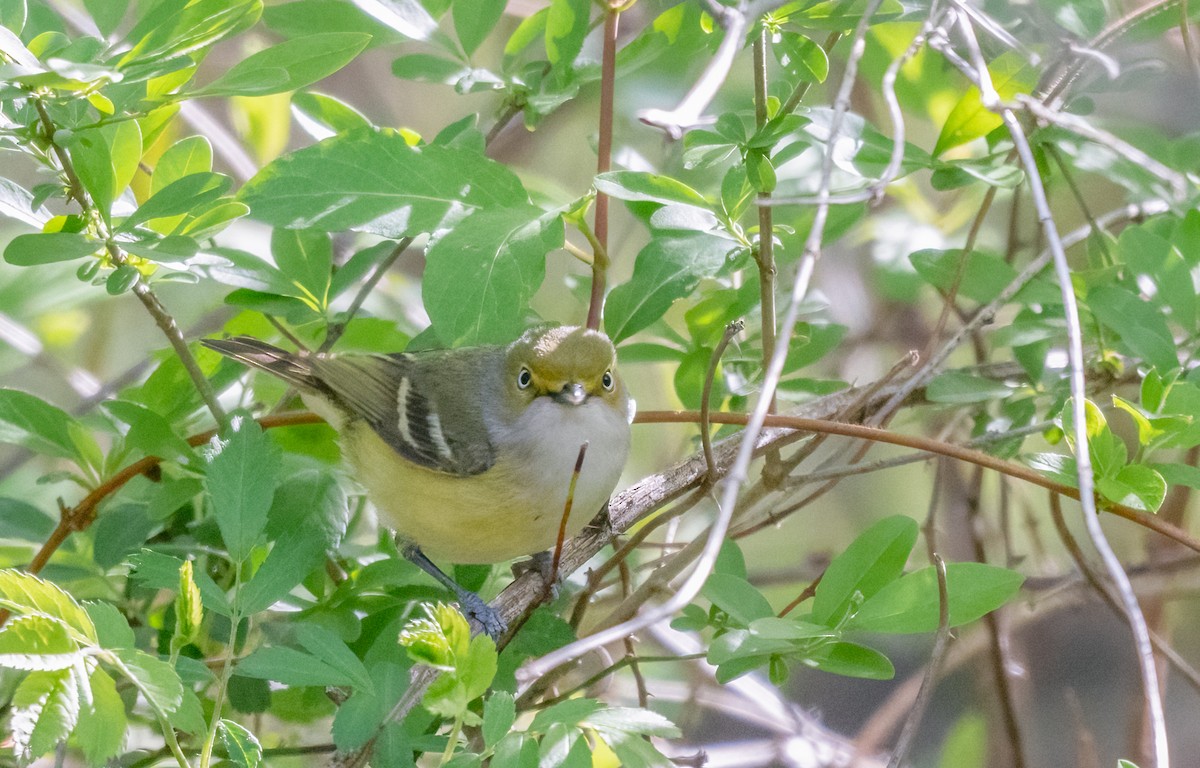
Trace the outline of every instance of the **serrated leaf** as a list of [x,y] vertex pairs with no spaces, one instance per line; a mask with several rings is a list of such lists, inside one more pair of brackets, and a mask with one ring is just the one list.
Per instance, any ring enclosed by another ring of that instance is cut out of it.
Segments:
[[484,703],[483,714],[483,720],[481,729],[485,747],[494,748],[508,733],[515,722],[516,714],[514,695],[506,691],[494,691]]
[[97,601],[85,601],[83,605],[95,627],[97,635],[97,642],[102,648],[133,647],[135,643],[134,633],[127,619],[116,606],[109,602]]
[[351,680],[354,687],[371,690],[373,685],[369,672],[362,662],[335,633],[328,629],[311,623],[304,623],[296,627],[296,639],[308,651],[325,663],[343,673]]
[[279,449],[253,420],[238,417],[231,421],[231,428],[224,440],[214,440],[213,451],[205,481],[212,503],[212,508],[230,556],[237,561],[244,560],[259,541],[266,525],[280,464]]
[[161,415],[137,403],[124,400],[108,400],[102,405],[116,418],[130,426],[126,438],[129,445],[142,451],[147,455],[187,464],[196,457],[188,442],[175,433],[169,421]]
[[356,682],[355,676],[335,667],[308,653],[282,646],[270,646],[257,649],[237,664],[236,671],[243,676],[266,679],[293,686],[353,686]]
[[11,616],[0,631],[0,667],[27,671],[36,670],[48,671],[68,669],[82,660],[79,646],[72,638],[66,624],[49,616],[34,614]]
[[103,669],[95,668],[89,678],[91,701],[82,707],[74,735],[84,753],[89,766],[100,766],[119,752],[124,743],[127,724],[125,708],[112,677]]
[[831,561],[815,591],[812,618],[814,622],[831,626],[840,622],[859,595],[866,600],[900,576],[919,532],[916,522],[909,517],[894,516],[878,521],[861,534],[839,555]]
[[257,768],[261,762],[262,754],[262,747],[256,737],[246,728],[235,722],[222,718],[219,722],[218,726],[225,751],[230,762],[239,768]]
[[13,691],[11,703],[11,735],[13,748],[17,755],[28,761],[47,753],[68,736],[77,723],[80,711],[78,689],[72,669],[30,672]]
[[17,615],[39,613],[59,619],[80,637],[91,643],[96,643],[96,630],[86,611],[67,593],[56,585],[33,575],[14,569],[0,570],[0,606]]
[[[939,592],[934,568],[930,566],[904,576],[885,586],[865,601],[846,625],[849,630],[904,634],[936,631],[939,621]],[[961,562],[947,564],[946,577],[949,607],[949,626],[954,627],[971,622],[1001,606],[1016,594],[1024,580],[1024,576],[1014,571],[982,563]]]
[[[178,574],[183,563],[182,559],[147,549],[143,549],[127,558],[132,568],[130,575],[138,584],[155,589],[164,589],[173,591],[178,588]],[[232,610],[225,594],[208,573],[196,572],[194,576],[201,594],[204,607],[225,616],[231,616]]]
[[167,714],[175,712],[181,705],[184,691],[182,683],[176,670],[168,663],[154,656],[136,649],[121,648],[110,651],[120,660],[123,667],[122,672],[128,675],[139,691],[149,702],[161,711]]
[[655,712],[646,709],[630,707],[606,707],[586,716],[581,722],[581,725],[592,727],[606,735],[617,733],[635,734],[665,738],[678,738],[681,732],[669,719]]

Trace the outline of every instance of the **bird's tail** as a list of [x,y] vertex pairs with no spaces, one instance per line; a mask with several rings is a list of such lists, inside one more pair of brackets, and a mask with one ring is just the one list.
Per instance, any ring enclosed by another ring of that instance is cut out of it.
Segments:
[[224,339],[200,339],[201,344],[243,364],[263,370],[302,390],[311,391],[323,391],[325,388],[314,373],[312,364],[307,356],[295,354],[248,336],[237,336]]

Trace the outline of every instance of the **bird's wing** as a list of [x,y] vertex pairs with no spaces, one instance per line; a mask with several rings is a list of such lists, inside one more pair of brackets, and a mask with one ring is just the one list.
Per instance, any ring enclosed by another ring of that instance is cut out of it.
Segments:
[[[428,469],[454,475],[467,476],[482,473],[494,465],[495,455],[479,413],[455,413],[444,419],[437,407],[438,394],[435,383],[424,376],[410,354],[392,355],[348,355],[311,359],[313,371],[338,405],[365,420],[378,435],[404,458]],[[456,404],[471,408],[474,403]]]

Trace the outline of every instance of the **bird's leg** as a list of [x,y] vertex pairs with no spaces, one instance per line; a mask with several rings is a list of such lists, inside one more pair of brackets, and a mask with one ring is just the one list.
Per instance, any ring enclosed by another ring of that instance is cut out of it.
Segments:
[[465,615],[479,623],[485,633],[494,640],[499,640],[506,630],[507,625],[497,612],[489,606],[479,595],[464,588],[440,569],[414,544],[404,544],[401,548],[401,554],[455,594]]

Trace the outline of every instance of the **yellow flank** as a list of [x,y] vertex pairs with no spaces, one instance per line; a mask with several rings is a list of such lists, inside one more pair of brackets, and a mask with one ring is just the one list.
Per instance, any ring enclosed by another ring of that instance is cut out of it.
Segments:
[[344,454],[378,511],[382,522],[396,530],[401,537],[418,545],[429,557],[457,563],[495,563],[554,548],[580,443],[587,440],[598,449],[587,452],[577,485],[566,536],[577,534],[600,510],[619,479],[628,454],[629,436],[627,416],[595,399],[578,406],[563,405],[543,396],[532,402],[513,427],[498,437],[504,442],[494,466],[481,474],[463,477],[430,470],[403,459],[366,424],[358,420],[344,425],[342,440]]

